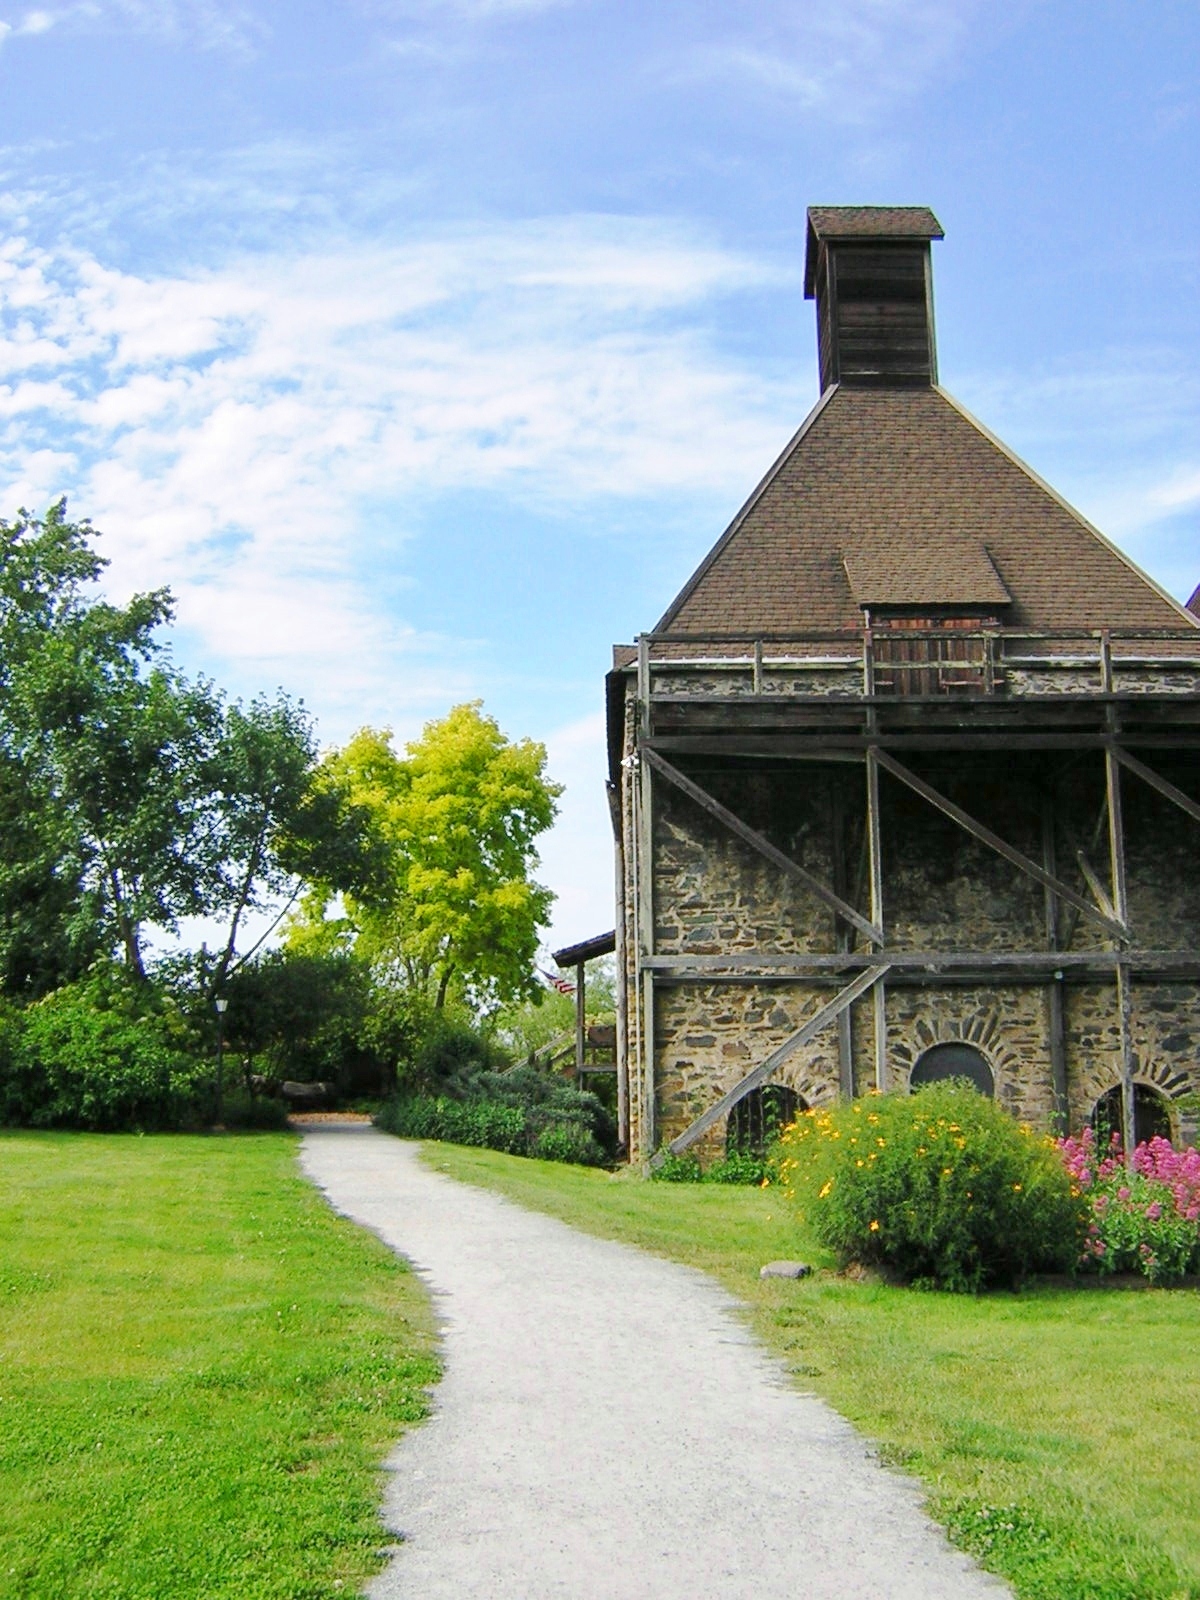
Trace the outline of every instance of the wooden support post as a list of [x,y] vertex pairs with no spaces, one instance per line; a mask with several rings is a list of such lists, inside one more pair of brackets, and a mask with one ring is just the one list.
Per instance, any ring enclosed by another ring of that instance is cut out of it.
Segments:
[[763,642],[761,638],[754,641],[753,672],[753,693],[760,696],[763,692]]
[[629,1085],[627,988],[629,971],[628,932],[626,923],[625,858],[621,797],[618,787],[610,781],[606,785],[614,838],[616,991],[616,1041],[618,1142],[627,1154],[629,1146]]
[[[867,789],[867,828],[870,886],[870,921],[880,930],[878,942],[882,947],[884,922],[882,842],[879,779],[879,751],[873,747],[867,750],[866,767]],[[889,1077],[887,1047],[886,994],[881,978],[873,988],[873,1041],[875,1086],[881,1093],[887,1089]]]
[[[768,1081],[790,1056],[813,1038],[870,987],[878,982],[889,969],[885,962],[864,971],[814,1014],[809,1020],[713,1105],[704,1112],[681,1134],[668,1145],[671,1154],[680,1154],[730,1111],[735,1104],[753,1089]],[[650,1165],[661,1165],[663,1154],[659,1153]]]
[[1106,788],[1112,888],[1111,899],[1116,921],[1127,925],[1127,890],[1120,773],[1121,769],[1114,749],[1110,745],[1105,752]]
[[1131,1030],[1131,996],[1130,975],[1127,963],[1119,961],[1116,970],[1116,992],[1120,1025],[1121,1065],[1122,1138],[1127,1166],[1131,1164],[1136,1141],[1135,1095]]
[[[649,751],[644,742],[652,733],[651,704],[651,669],[648,642],[644,636],[639,639],[639,689],[641,732],[638,749],[639,825],[638,854],[639,861],[638,886],[639,949],[641,957],[652,957],[655,952],[653,771]],[[642,1154],[644,1160],[653,1153],[656,1143],[655,991],[653,974],[643,969],[640,974],[641,998],[639,1028],[641,1044]]]
[[[1119,1020],[1121,1059],[1122,1136],[1127,1164],[1131,1162],[1136,1139],[1132,1041],[1131,1034],[1131,980],[1128,964],[1122,960],[1116,965],[1116,1000]],[[1122,769],[1110,744],[1105,751],[1106,789],[1113,907],[1121,922],[1127,924],[1127,890],[1120,774]],[[1118,947],[1123,949],[1127,941],[1121,940]]]
[[[848,898],[848,864],[846,860],[845,809],[840,777],[835,775],[831,781],[830,796],[830,829],[833,885],[835,893],[843,899]],[[853,1099],[855,1085],[854,1076],[852,1020],[851,1008],[847,1007],[837,1017],[839,1076],[839,1091],[843,1099]],[[840,917],[835,923],[836,944],[839,951],[849,952],[853,947],[853,929]]]
[[881,1093],[886,1092],[889,1086],[889,1072],[887,1046],[886,991],[881,979],[875,986],[873,996],[875,1087]]
[[584,1073],[586,1038],[586,990],[585,963],[581,961],[576,965],[576,989],[575,998],[576,1020],[575,1056],[576,1066],[576,1088],[582,1090],[584,1083]]
[[[1051,1063],[1057,1132],[1062,1136],[1069,1132],[1069,1106],[1065,1042],[1065,1000],[1061,969],[1054,973],[1046,992],[1048,1045]],[[1049,878],[1057,876],[1054,801],[1052,793],[1048,789],[1043,792],[1041,812],[1043,865]],[[1044,908],[1046,943],[1049,951],[1056,952],[1059,944],[1059,912],[1057,895],[1049,885],[1044,885]]]

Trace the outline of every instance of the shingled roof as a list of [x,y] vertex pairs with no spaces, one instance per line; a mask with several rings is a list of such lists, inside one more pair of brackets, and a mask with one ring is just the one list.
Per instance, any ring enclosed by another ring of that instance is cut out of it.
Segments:
[[[831,387],[656,627],[681,633],[823,631],[861,626],[863,605],[1002,605],[1004,625],[1041,632],[1104,628],[1128,630],[1184,627],[1196,621],[938,386],[904,388]],[[891,598],[875,598],[872,589],[891,582]]]

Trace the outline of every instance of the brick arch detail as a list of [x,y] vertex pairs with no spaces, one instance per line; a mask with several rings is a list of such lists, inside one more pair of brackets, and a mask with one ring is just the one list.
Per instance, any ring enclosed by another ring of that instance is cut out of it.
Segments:
[[1020,1075],[1022,1064],[1020,1055],[1005,1039],[1003,1025],[995,1011],[989,1008],[979,1008],[960,1018],[918,1019],[910,1035],[900,1038],[888,1037],[889,1065],[892,1081],[907,1083],[916,1064],[928,1049],[940,1044],[959,1043],[973,1046],[983,1056],[992,1072],[997,1100],[1002,1098],[1004,1088]]

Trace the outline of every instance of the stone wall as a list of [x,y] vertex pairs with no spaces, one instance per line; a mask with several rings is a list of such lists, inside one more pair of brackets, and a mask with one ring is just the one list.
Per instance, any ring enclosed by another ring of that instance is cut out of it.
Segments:
[[[654,779],[654,951],[662,956],[833,952],[834,918],[822,902],[659,776]],[[884,919],[889,947],[900,950],[985,951],[1046,949],[1046,897],[1042,887],[886,773],[881,775]],[[777,1047],[835,992],[835,986],[779,976],[767,982],[656,982],[653,1057],[656,1146],[669,1141]],[[1021,1119],[1048,1129],[1055,1117],[1047,983],[1003,981],[954,984],[928,975],[923,984],[897,974],[886,988],[888,1083],[902,1085],[925,1048],[960,1040],[978,1047],[993,1070],[999,1100]],[[1091,898],[1075,849],[1083,847],[1097,875],[1109,882],[1103,755],[1094,749],[1068,759],[1031,755],[905,756],[906,764],[1034,860],[1042,860],[1044,800],[1053,797],[1055,870],[1078,894]],[[840,818],[847,899],[866,910],[865,776],[859,764],[738,767],[710,760],[689,765],[678,761],[695,781],[823,882],[834,887],[835,816]],[[1127,771],[1122,779],[1127,845],[1128,906],[1134,945],[1142,950],[1200,950],[1200,825]],[[1194,1098],[1200,1094],[1200,984],[1134,982],[1130,1025],[1136,1075],[1170,1099],[1178,1133],[1195,1135]],[[1065,1049],[1070,1123],[1081,1126],[1099,1097],[1121,1080],[1120,1024],[1113,981],[1081,978],[1069,970],[1065,993]],[[636,687],[629,680],[622,782],[626,913],[620,954],[627,987],[631,1154],[636,1161],[651,1154],[644,1127],[637,896],[647,885],[637,863]],[[776,1076],[812,1106],[839,1093],[837,1028],[832,1026],[786,1064]],[[853,1074],[858,1093],[875,1084],[874,1004],[868,994],[851,1011]],[[1112,938],[1100,923],[1063,905],[1059,936],[1073,952],[1110,950]],[[1155,755],[1155,770],[1192,793],[1195,789],[1194,757]],[[724,1129],[716,1126],[703,1142],[702,1154],[724,1149]]]

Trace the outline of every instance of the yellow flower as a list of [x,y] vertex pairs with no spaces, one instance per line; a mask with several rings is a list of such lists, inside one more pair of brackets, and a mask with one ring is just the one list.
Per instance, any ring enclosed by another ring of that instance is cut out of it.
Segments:
[[869,1231],[876,1232],[880,1230],[880,1224],[878,1220],[872,1220],[869,1225]]
[[818,1199],[825,1199],[833,1187],[833,1179],[828,1179],[819,1191]]
[[1014,1183],[1012,1187],[1015,1192],[1020,1192],[1022,1189],[1022,1185],[1019,1183]]
[[877,1145],[881,1148],[886,1147],[886,1143],[885,1139],[881,1137],[877,1137]]
[[922,1146],[923,1147],[918,1147],[917,1152],[918,1156],[923,1157],[927,1154],[927,1148]]

